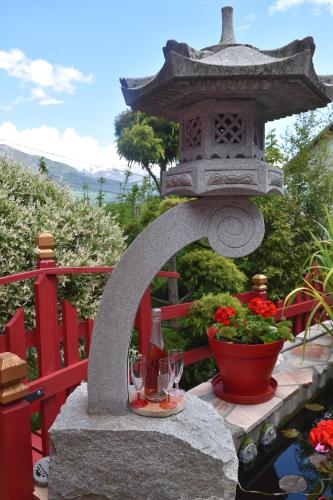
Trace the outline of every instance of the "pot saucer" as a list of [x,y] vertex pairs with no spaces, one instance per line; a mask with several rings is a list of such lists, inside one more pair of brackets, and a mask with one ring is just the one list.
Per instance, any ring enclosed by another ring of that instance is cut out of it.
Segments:
[[255,404],[259,404],[267,401],[271,399],[275,394],[278,384],[276,380],[271,376],[267,390],[263,393],[255,395],[242,395],[229,393],[224,391],[223,382],[220,374],[217,374],[212,380],[213,392],[218,398],[231,403],[248,405]]

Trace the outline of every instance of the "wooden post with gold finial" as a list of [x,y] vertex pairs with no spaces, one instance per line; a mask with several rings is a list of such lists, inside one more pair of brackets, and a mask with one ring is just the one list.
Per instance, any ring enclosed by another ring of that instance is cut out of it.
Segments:
[[[61,365],[58,308],[58,300],[57,277],[53,272],[48,273],[47,269],[56,267],[54,248],[54,237],[52,233],[48,232],[42,232],[36,237],[38,261],[38,268],[46,271],[36,279],[34,286],[36,321],[36,333],[38,352],[38,371],[40,378],[60,369]],[[63,392],[41,402],[40,406],[43,454],[49,455],[49,444],[48,431],[61,407],[65,399],[65,393]]]
[[254,292],[258,292],[259,295],[267,295],[267,277],[263,274],[255,274],[252,278],[252,289]]
[[0,353],[0,469],[0,484],[1,500],[31,500],[33,491],[32,459],[31,442],[30,413],[29,404],[22,398],[28,394],[28,388],[21,381],[27,376],[27,364],[15,354],[8,352]]
[[56,263],[55,264],[54,241],[54,237],[52,233],[48,232],[43,232],[38,235],[36,239],[36,243],[38,248],[37,250],[38,266],[36,266],[40,269],[42,268],[55,267]]

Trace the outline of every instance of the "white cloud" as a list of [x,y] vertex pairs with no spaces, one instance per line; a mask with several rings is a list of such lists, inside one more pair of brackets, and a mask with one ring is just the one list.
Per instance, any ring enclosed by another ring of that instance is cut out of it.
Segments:
[[19,96],[16,98],[11,102],[7,104],[1,106],[1,109],[5,111],[10,111],[17,105],[25,100],[26,99],[22,96]]
[[43,59],[30,60],[23,51],[17,49],[13,49],[9,51],[0,50],[0,69],[6,71],[8,75],[15,78],[26,85],[33,85],[30,89],[30,100],[37,100],[38,104],[45,105],[58,104],[62,102],[61,100],[48,94],[50,92],[71,94],[75,94],[76,85],[80,83],[86,84],[90,84],[95,80],[92,74],[84,74],[72,66],[55,65]]
[[40,103],[38,104],[45,106],[57,104],[62,104],[63,102],[64,101],[51,97],[47,96],[45,92],[42,88],[36,88],[32,88],[30,92],[31,92],[31,95],[30,100],[36,100]]
[[250,29],[255,20],[257,19],[258,15],[254,13],[244,17],[243,20],[244,24],[237,27],[236,26],[236,31],[242,31]]
[[251,28],[251,25],[250,24],[246,24],[244,25],[238,26],[236,29],[236,31],[243,31],[247,30]]
[[285,11],[293,7],[304,4],[310,4],[315,6],[315,11],[316,15],[318,15],[320,7],[325,6],[329,8],[332,15],[333,15],[333,0],[277,0],[274,4],[270,6],[269,11],[271,15],[276,12],[280,12]]
[[[98,170],[103,168],[108,169],[114,168],[124,170],[128,167],[126,160],[120,159],[117,153],[115,141],[103,146],[94,138],[90,136],[81,136],[72,128],[67,128],[62,132],[55,128],[46,125],[36,128],[18,130],[14,124],[9,122],[0,123],[0,144],[6,144],[29,154],[44,156],[53,160],[68,164],[80,169],[91,171]],[[136,165],[133,170],[138,173],[142,173],[142,170]]]
[[244,21],[251,23],[252,23],[258,18],[258,14],[255,14],[253,13],[249,15],[244,17]]

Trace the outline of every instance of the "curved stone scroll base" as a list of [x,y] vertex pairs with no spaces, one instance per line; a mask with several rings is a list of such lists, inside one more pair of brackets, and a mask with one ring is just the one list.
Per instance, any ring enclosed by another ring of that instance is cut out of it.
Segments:
[[156,274],[167,261],[183,247],[206,236],[212,248],[220,254],[227,257],[239,257],[249,254],[259,247],[264,235],[264,223],[262,215],[258,208],[245,197],[237,198],[224,196],[220,198],[203,198],[182,204],[166,212],[146,228],[129,247],[116,267],[105,288],[95,322],[89,359],[88,376],[88,411],[92,414],[108,414],[119,415],[127,413],[128,397],[128,380],[127,357],[134,319],[142,296]]

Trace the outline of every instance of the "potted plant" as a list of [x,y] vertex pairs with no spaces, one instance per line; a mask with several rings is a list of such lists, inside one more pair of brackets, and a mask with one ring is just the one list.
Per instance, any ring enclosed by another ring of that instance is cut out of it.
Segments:
[[276,391],[277,383],[271,376],[279,353],[283,346],[285,340],[294,340],[291,330],[291,322],[283,319],[278,323],[273,319],[277,308],[272,302],[256,296],[247,304],[236,308],[219,306],[214,315],[214,323],[207,331],[209,344],[214,354],[219,371],[219,375],[213,378],[213,388],[216,395],[222,399],[235,403],[246,404],[257,404],[271,399]]
[[[323,238],[318,238],[313,235],[313,240],[315,251],[310,258],[309,263],[305,271],[306,275],[303,279],[303,286],[297,287],[286,297],[285,302],[286,306],[293,302],[300,293],[310,299],[314,300],[314,305],[308,317],[305,329],[304,340],[304,349],[308,331],[313,323],[320,323],[328,333],[333,334],[332,328],[333,318],[333,220],[333,216],[326,209],[326,227],[319,225],[323,234]],[[326,320],[331,320],[331,326],[322,322]]]

